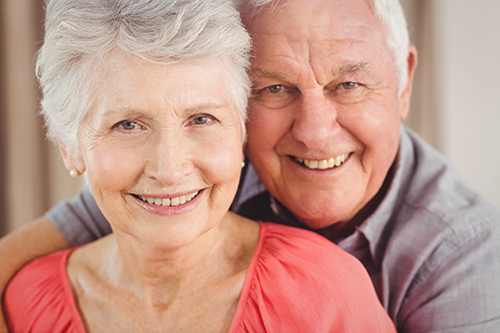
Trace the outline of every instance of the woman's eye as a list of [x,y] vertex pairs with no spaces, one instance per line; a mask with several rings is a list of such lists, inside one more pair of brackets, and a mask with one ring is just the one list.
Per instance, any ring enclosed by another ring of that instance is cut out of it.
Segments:
[[113,129],[115,129],[122,132],[135,132],[138,130],[144,129],[144,127],[140,122],[132,120],[125,120],[127,121],[122,121],[114,125]]
[[192,122],[196,125],[201,125],[206,124],[214,120],[213,119],[213,118],[207,115],[204,115],[200,116],[194,117]]
[[359,86],[359,84],[354,82],[344,82],[340,84],[341,88],[346,89],[346,90],[353,89]]

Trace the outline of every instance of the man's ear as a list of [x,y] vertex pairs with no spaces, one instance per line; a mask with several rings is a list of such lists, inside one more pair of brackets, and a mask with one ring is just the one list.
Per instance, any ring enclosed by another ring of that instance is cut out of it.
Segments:
[[73,154],[68,152],[65,145],[59,140],[58,139],[58,144],[60,153],[66,168],[70,173],[73,169],[77,171],[79,175],[84,173],[86,169],[84,164],[80,157],[76,157],[74,153]]
[[412,44],[409,49],[407,61],[408,69],[408,73],[407,82],[405,87],[400,97],[401,106],[400,113],[400,117],[401,121],[405,120],[408,115],[410,106],[410,102],[412,90],[412,86],[414,74],[417,66],[418,60],[418,55],[416,47]]

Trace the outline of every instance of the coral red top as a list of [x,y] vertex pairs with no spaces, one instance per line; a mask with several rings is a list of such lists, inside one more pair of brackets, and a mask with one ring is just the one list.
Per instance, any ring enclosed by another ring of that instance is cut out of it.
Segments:
[[[380,304],[367,273],[361,263],[326,239],[312,232],[270,223],[261,223],[260,240],[248,271],[235,316],[228,332],[313,332],[388,333],[396,331],[390,319]],[[5,292],[4,309],[11,332],[86,332],[75,303],[66,271],[67,258],[74,249],[69,249],[34,261],[21,270],[13,279]]]

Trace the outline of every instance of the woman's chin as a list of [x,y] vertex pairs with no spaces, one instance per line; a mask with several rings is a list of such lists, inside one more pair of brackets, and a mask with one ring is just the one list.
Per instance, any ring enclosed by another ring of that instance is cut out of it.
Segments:
[[206,237],[208,232],[217,226],[217,223],[209,223],[206,218],[200,216],[192,218],[188,218],[184,215],[177,215],[175,216],[164,216],[160,219],[144,219],[140,221],[131,222],[128,226],[115,227],[114,231],[117,236],[118,242],[128,247],[136,247],[153,251],[172,252],[195,245],[201,244]]

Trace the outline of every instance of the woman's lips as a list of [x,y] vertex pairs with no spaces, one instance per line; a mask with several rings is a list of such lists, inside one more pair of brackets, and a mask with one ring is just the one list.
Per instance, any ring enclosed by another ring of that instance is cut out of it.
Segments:
[[191,201],[193,199],[198,195],[200,191],[198,189],[198,191],[177,197],[169,198],[164,198],[148,197],[140,195],[134,195],[138,198],[143,201],[148,203],[149,204],[160,206],[179,206]]

